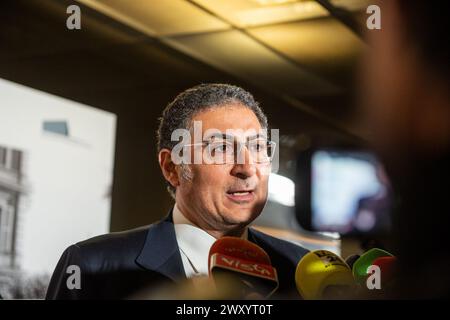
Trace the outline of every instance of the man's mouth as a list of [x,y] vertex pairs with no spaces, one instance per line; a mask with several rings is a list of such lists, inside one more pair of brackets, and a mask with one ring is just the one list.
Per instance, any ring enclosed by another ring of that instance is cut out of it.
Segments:
[[227,197],[231,200],[238,203],[249,202],[253,200],[255,196],[254,194],[254,190],[231,190],[227,192]]

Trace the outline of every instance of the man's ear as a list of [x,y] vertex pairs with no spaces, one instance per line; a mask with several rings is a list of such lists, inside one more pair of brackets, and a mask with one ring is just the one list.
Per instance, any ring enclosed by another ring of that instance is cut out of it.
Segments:
[[159,152],[158,156],[159,164],[163,174],[165,178],[172,186],[176,188],[179,184],[180,180],[179,179],[178,171],[177,171],[175,163],[172,161],[171,156],[171,151],[167,149],[163,149]]

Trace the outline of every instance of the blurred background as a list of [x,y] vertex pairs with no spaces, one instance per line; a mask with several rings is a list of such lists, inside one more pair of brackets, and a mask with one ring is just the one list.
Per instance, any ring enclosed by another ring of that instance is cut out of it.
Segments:
[[[361,30],[365,27],[369,2],[362,0],[303,1],[297,0],[71,0],[7,0],[0,3],[0,293],[6,298],[43,298],[50,276],[63,250],[73,243],[107,232],[125,230],[157,221],[166,215],[174,203],[166,189],[157,161],[155,134],[159,117],[166,104],[184,89],[205,82],[224,82],[241,86],[253,94],[267,114],[271,128],[280,129],[280,168],[270,179],[268,204],[254,225],[263,231],[313,249],[321,248],[331,250],[343,256],[357,252],[370,240],[382,241],[387,222],[372,237],[360,236],[376,226],[373,212],[388,213],[388,183],[381,165],[365,144],[369,134],[359,122],[355,102],[358,63],[366,47]],[[81,9],[81,30],[69,30],[66,26],[67,8],[74,3]]]

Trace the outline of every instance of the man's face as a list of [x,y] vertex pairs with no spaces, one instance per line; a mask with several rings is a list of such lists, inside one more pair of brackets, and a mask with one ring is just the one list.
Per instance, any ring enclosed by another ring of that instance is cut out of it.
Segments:
[[[204,229],[223,231],[232,230],[247,225],[260,214],[266,202],[268,191],[268,176],[270,172],[270,163],[255,163],[248,148],[242,147],[241,154],[245,163],[202,164],[189,164],[184,170],[190,171],[186,174],[189,178],[182,178],[176,193],[176,201],[182,212],[192,221]],[[223,133],[236,132],[235,141],[244,142],[251,136],[261,131],[261,126],[255,114],[249,109],[237,104],[212,108],[195,115],[192,121],[200,121],[202,125],[202,137],[212,141],[217,139],[203,135],[207,130],[216,129]]]

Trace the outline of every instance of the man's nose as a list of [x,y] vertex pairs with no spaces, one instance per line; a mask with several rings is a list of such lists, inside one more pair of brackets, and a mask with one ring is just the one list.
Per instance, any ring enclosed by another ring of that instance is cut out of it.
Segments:
[[245,179],[252,176],[256,174],[256,166],[247,147],[242,147],[240,157],[237,157],[233,166],[231,173],[232,175],[237,177],[241,179]]

